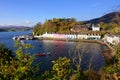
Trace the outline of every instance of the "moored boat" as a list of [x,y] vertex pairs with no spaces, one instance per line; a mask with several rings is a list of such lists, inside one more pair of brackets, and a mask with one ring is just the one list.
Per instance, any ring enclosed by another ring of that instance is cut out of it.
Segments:
[[44,53],[39,53],[35,55],[41,57],[43,56],[46,56],[46,54]]
[[14,35],[13,40],[33,40],[35,38],[31,35],[21,35],[19,36],[15,36]]

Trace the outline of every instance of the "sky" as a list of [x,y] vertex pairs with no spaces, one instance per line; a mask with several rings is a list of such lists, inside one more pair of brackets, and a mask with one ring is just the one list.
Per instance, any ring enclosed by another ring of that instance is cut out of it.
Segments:
[[40,22],[44,23],[46,21],[44,20],[55,18],[76,18],[77,21],[81,21],[88,20],[95,18],[97,18],[103,16],[105,14],[115,10],[115,9],[119,7],[120,9],[120,0],[0,0],[0,25],[20,25],[29,26],[33,26],[37,23]]

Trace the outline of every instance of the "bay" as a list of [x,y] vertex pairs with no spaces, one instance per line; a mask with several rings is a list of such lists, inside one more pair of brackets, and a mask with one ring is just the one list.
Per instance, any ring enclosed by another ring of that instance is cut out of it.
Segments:
[[[40,53],[49,53],[51,54],[43,57],[36,56],[36,58],[34,62],[35,64],[40,63],[41,63],[40,66],[40,72],[45,72],[43,71],[51,69],[52,63],[52,61],[58,59],[60,57],[65,57],[65,56],[70,58],[72,59],[75,54],[77,58],[78,57],[76,53],[82,54],[83,56],[82,63],[81,61],[81,66],[82,70],[85,70],[89,68],[90,67],[92,69],[96,70],[96,71],[100,69],[104,64],[105,63],[105,59],[102,53],[102,52],[104,49],[105,48],[101,45],[97,43],[93,43],[73,42],[59,41],[45,40],[27,40],[26,43],[28,43],[32,45],[33,47],[33,49],[28,50],[30,51],[32,55]],[[5,45],[5,46],[13,50],[13,51],[15,50],[14,45],[14,41],[12,39],[13,36],[20,35],[29,34],[33,32],[31,31],[21,31],[19,32],[0,32],[0,43],[6,44]],[[91,63],[91,66],[88,64]]]

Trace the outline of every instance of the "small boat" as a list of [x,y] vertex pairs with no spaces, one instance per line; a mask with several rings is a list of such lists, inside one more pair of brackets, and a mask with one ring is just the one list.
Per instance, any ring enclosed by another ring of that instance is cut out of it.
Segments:
[[46,54],[44,53],[39,53],[35,55],[41,57],[43,56],[46,56]]
[[25,43],[25,40],[20,40],[20,43]]
[[17,40],[17,37],[15,36],[14,35],[13,40]]
[[50,55],[52,53],[48,52],[47,55]]

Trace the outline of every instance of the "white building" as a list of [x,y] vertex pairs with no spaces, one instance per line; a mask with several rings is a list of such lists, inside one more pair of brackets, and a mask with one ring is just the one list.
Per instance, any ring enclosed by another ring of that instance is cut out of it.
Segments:
[[88,34],[87,39],[96,40],[97,40],[101,39],[101,35],[97,34]]
[[104,42],[105,41],[113,45],[118,45],[116,44],[120,43],[120,37],[115,35],[108,35],[104,38]]
[[77,37],[77,39],[87,39],[87,34],[78,34]]
[[78,37],[74,34],[66,34],[66,39],[76,39]]
[[101,35],[97,34],[78,34],[77,37],[77,39],[84,39],[93,40],[97,40],[101,39]]
[[92,31],[100,31],[100,26],[98,25],[95,26],[93,23],[92,27]]

